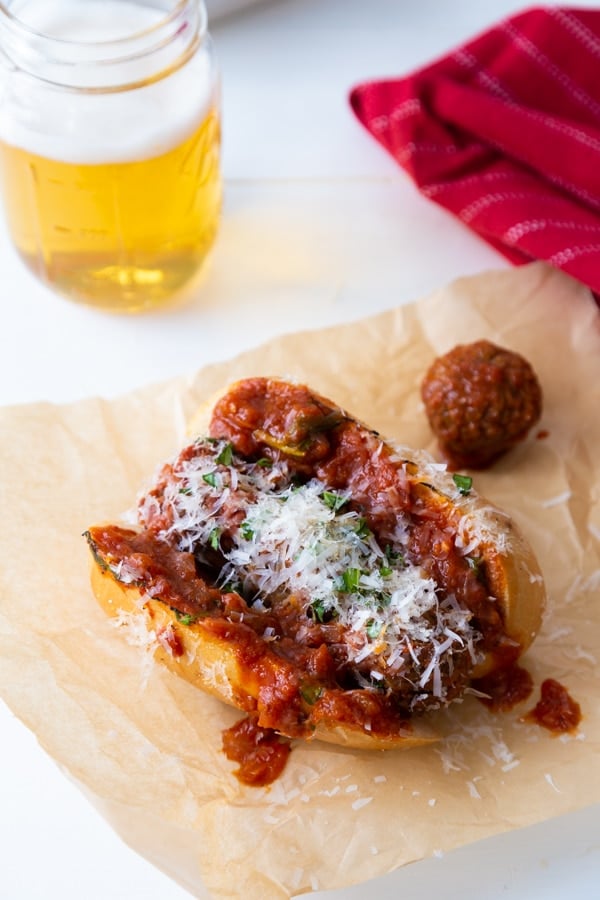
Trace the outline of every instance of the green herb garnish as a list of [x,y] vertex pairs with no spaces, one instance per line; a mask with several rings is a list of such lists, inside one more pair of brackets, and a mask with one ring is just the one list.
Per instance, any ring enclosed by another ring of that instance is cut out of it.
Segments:
[[248,521],[244,521],[240,526],[240,530],[242,537],[246,540],[251,540],[254,536],[255,532],[251,525],[250,525]]
[[471,489],[473,481],[472,477],[464,475],[458,473],[454,473],[452,477],[455,484],[459,491],[463,495],[468,495]]
[[174,611],[177,621],[182,624],[188,626],[194,623],[196,619],[193,615],[189,614],[185,614],[175,609]]
[[365,518],[362,517],[357,520],[357,526],[355,532],[358,536],[362,538],[366,538],[371,535],[371,531],[369,527]]
[[233,446],[231,443],[227,443],[216,458],[216,462],[226,466],[230,466],[232,462],[233,454]]
[[325,621],[326,610],[323,601],[317,600],[310,604],[309,610],[313,617],[314,621],[322,623]]
[[209,542],[212,549],[216,550],[220,549],[220,533],[221,533],[219,528],[215,527],[210,533],[209,538]]
[[393,570],[390,567],[386,566],[381,566],[379,570],[380,575],[384,578],[389,577],[392,573]]
[[180,488],[179,491],[180,494],[189,495],[193,494],[192,493],[192,489],[190,487],[186,487],[184,488]]
[[324,690],[322,686],[313,684],[302,684],[300,687],[300,693],[303,700],[309,705],[313,705],[322,695]]
[[382,624],[372,619],[367,622],[366,627],[366,632],[369,638],[376,639],[380,634],[382,630]]
[[222,593],[236,593],[241,596],[243,596],[243,584],[239,581],[232,581],[224,584],[222,588]]
[[324,491],[322,498],[326,506],[336,512],[344,506],[348,502],[348,498],[334,492],[328,491]]
[[216,473],[215,472],[211,472],[202,475],[203,481],[211,486],[216,489],[217,485]]
[[387,544],[384,551],[385,557],[389,565],[397,564],[403,567],[405,563],[404,556],[400,552],[393,549],[391,545]]
[[261,457],[263,458],[258,459],[256,463],[257,466],[264,468],[268,468],[272,467],[273,463],[274,462],[270,459],[266,457]]
[[342,585],[341,590],[346,593],[352,593],[358,591],[361,575],[362,573],[360,568],[351,567],[351,568],[346,569],[342,575]]

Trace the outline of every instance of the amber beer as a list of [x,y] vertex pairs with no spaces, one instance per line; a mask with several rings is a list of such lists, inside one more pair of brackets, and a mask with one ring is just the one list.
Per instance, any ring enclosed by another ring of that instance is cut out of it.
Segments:
[[[90,0],[78,15],[75,0],[62,0],[50,10],[45,0],[27,0],[18,7],[28,27],[63,41],[68,27],[68,41],[81,42],[84,52],[91,34],[96,41],[114,40],[119,53],[125,52],[118,45],[129,32],[145,40],[137,68],[131,68],[136,50],[126,50],[127,61],[115,60],[108,89],[97,87],[97,79],[106,79],[107,66],[84,65],[81,85],[47,84],[64,76],[61,69],[17,85],[12,110],[2,112],[0,123],[1,182],[7,222],[15,247],[29,269],[57,290],[73,298],[106,309],[130,311],[156,306],[176,294],[200,269],[216,235],[221,205],[220,134],[217,87],[212,62],[206,58],[204,45],[198,39],[190,46],[182,41],[197,1],[173,4],[175,12],[189,6],[188,19],[174,20],[166,36],[157,31],[155,70],[144,29],[163,27],[156,11],[130,0]],[[180,41],[165,58],[169,41]]]
[[34,273],[63,292],[103,307],[131,310],[156,304],[174,294],[200,267],[215,237],[220,212],[221,186],[219,170],[219,124],[217,114],[211,111],[192,135],[170,151],[147,159],[121,163],[79,164],[54,160],[2,143],[2,185],[8,225],[19,254]]

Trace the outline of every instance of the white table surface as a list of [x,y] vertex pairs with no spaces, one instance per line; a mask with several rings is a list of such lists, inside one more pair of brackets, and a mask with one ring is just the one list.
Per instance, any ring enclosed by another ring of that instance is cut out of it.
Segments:
[[[428,61],[521,5],[511,0],[418,0],[417,4],[396,0],[283,0],[252,6],[212,28],[223,73],[225,207],[220,237],[206,274],[184,306],[141,317],[113,317],[72,304],[51,294],[24,270],[0,227],[1,312],[0,343],[0,404],[45,400],[63,402],[91,394],[112,395],[229,357],[275,334],[354,319],[418,298],[458,276],[507,266],[504,260],[443,211],[419,196],[405,176],[353,119],[347,104],[348,88],[362,79],[402,73]],[[0,701],[0,900],[138,900],[182,900],[190,895],[127,847],[37,745],[36,740]],[[562,818],[485,841],[407,867],[371,884],[314,896],[342,900],[430,897],[529,900],[599,897],[600,887],[600,816],[596,806]]]

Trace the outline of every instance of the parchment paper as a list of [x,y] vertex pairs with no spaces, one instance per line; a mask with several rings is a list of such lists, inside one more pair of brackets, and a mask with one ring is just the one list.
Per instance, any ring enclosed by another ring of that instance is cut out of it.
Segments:
[[[591,776],[600,750],[599,676],[596,655],[600,640],[600,316],[586,289],[539,263],[525,268],[464,279],[422,301],[355,324],[280,338],[232,361],[111,401],[92,399],[66,406],[43,404],[1,409],[0,480],[3,553],[0,571],[0,690],[7,703],[129,844],[197,896],[276,900],[312,890],[336,888],[382,874],[403,864],[596,802],[600,797],[600,780]],[[473,697],[438,717],[447,736],[437,748],[389,754],[345,751],[316,743],[296,746],[284,775],[269,789],[250,789],[239,784],[221,750],[221,731],[240,715],[157,666],[145,673],[140,649],[127,645],[95,604],[88,583],[88,555],[81,533],[91,523],[120,516],[163,459],[184,441],[185,422],[199,403],[232,378],[259,373],[301,378],[386,434],[412,446],[436,450],[419,399],[419,384],[430,359],[457,343],[486,337],[524,354],[533,364],[544,388],[543,441],[534,435],[491,470],[474,476],[477,489],[512,514],[535,548],[548,584],[549,607],[542,633],[525,659],[538,689],[544,677],[557,677],[581,704],[584,717],[578,735],[558,739],[518,718],[534,701],[508,714],[492,715]]]

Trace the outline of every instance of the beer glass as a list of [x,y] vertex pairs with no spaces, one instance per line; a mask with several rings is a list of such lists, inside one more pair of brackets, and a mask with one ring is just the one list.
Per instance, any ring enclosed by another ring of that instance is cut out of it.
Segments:
[[17,251],[30,270],[51,287],[77,301],[116,311],[136,311],[160,305],[178,293],[199,271],[216,235],[221,205],[219,94],[218,73],[203,2],[194,0],[29,0],[0,3],[0,160],[1,186],[9,231]]

